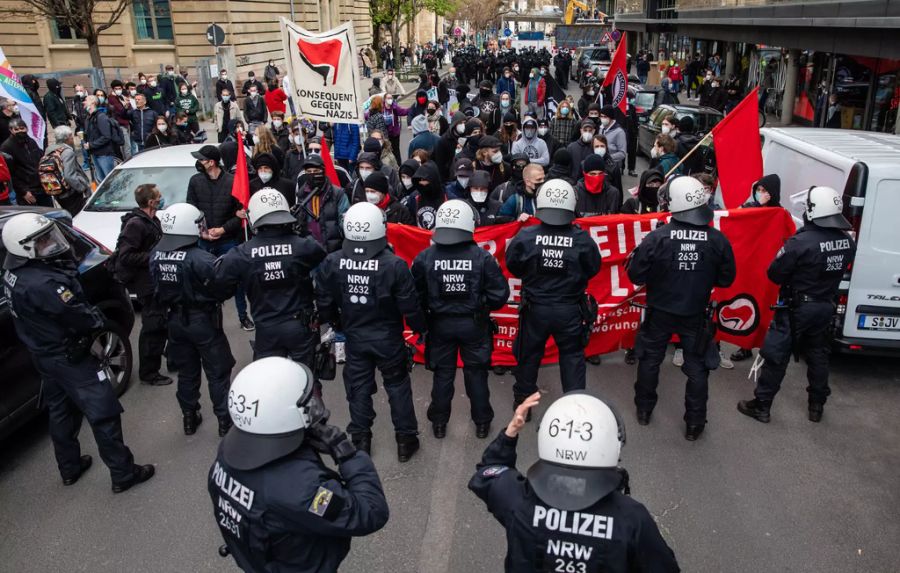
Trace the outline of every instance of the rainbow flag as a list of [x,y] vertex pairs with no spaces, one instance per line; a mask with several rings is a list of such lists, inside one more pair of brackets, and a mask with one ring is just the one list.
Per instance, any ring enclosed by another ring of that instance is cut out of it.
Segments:
[[29,136],[43,149],[46,126],[45,120],[38,111],[6,57],[1,47],[0,50],[0,97],[18,102],[19,114],[28,127]]

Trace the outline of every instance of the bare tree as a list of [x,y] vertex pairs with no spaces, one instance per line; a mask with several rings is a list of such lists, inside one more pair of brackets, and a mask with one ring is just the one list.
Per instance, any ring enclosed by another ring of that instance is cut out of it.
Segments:
[[105,87],[105,76],[99,46],[99,35],[114,25],[134,0],[19,0],[16,7],[0,7],[0,14],[35,16],[56,20],[57,23],[68,27],[87,42],[92,66],[98,70],[101,83]]
[[482,31],[489,29],[492,24],[499,22],[500,16],[507,11],[503,0],[463,0],[458,6],[456,11],[450,15],[455,20],[468,21],[475,30]]

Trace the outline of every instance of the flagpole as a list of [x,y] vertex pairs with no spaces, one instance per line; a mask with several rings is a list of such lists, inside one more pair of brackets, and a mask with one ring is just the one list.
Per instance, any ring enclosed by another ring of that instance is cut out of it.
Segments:
[[665,174],[664,179],[666,179],[682,165],[706,140],[712,138],[712,132],[710,131],[687,153],[682,157],[678,163],[674,166]]

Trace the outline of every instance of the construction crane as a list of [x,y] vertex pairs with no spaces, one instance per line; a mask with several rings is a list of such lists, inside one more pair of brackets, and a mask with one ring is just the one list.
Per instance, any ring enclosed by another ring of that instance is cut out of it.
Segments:
[[576,7],[582,10],[582,12],[586,12],[589,10],[589,6],[585,3],[578,0],[568,0],[565,13],[565,24],[570,25],[574,22],[574,10]]

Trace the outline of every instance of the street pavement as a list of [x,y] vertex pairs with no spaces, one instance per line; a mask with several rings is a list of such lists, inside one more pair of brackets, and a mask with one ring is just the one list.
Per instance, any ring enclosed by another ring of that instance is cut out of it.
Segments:
[[[701,573],[781,571],[832,573],[896,573],[896,544],[900,537],[900,454],[900,425],[895,408],[900,399],[900,376],[895,359],[836,357],[830,370],[833,393],[821,425],[806,420],[805,366],[792,363],[768,426],[739,415],[735,402],[752,396],[748,361],[710,375],[709,426],[699,441],[683,440],[683,374],[667,360],[661,371],[660,400],[649,427],[636,425],[632,398],[635,367],[624,364],[622,351],[604,356],[601,366],[588,365],[588,390],[608,399],[622,413],[628,433],[621,464],[630,471],[633,496],[649,508],[684,571]],[[216,555],[221,542],[206,489],[206,476],[219,442],[204,383],[203,411],[207,418],[194,437],[183,436],[174,386],[150,387],[135,383],[122,398],[124,433],[138,463],[155,463],[158,476],[126,493],[114,495],[87,424],[80,435],[84,452],[94,455],[95,465],[74,487],[63,487],[56,468],[44,418],[40,418],[0,445],[0,572],[207,572],[236,570],[232,561]],[[416,410],[419,416],[422,450],[407,464],[398,464],[387,402],[383,388],[374,397],[377,414],[373,455],[392,511],[387,527],[372,536],[355,540],[341,571],[375,573],[473,573],[502,571],[505,546],[504,532],[466,486],[488,441],[475,438],[459,373],[452,420],[445,440],[433,439],[425,414],[430,394],[430,374],[418,365],[412,375]],[[519,469],[525,471],[537,457],[535,432],[542,413],[561,393],[557,366],[543,367],[539,381],[544,398],[519,441]],[[511,417],[513,376],[489,375],[495,418],[491,439],[499,433]],[[225,327],[239,368],[250,362],[252,333],[240,331],[232,302],[226,304]],[[325,383],[324,396],[335,424],[345,426],[348,414],[339,371],[337,381]],[[636,183],[626,176],[626,188]]]

